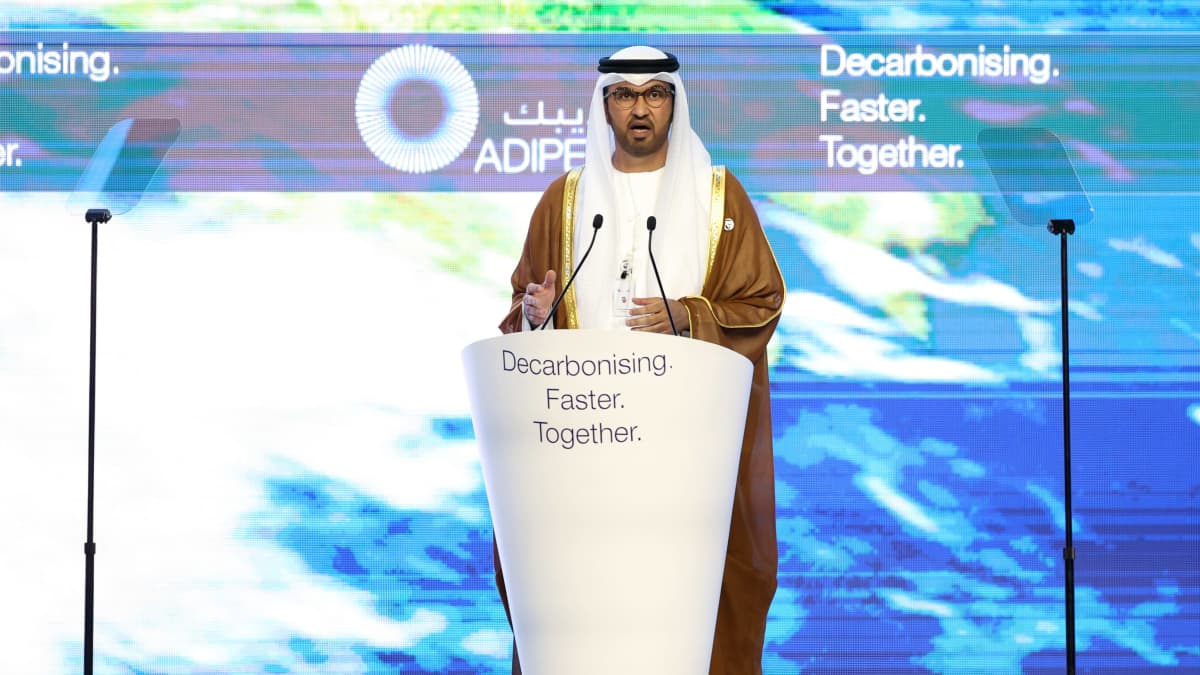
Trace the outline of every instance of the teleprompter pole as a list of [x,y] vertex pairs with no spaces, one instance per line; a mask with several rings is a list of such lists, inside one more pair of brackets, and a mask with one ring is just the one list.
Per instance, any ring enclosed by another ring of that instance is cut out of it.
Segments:
[[91,281],[90,326],[88,448],[87,501],[87,539],[84,546],[85,560],[84,641],[84,675],[93,674],[95,568],[94,563],[96,548],[94,537],[95,421],[96,378],[97,296],[98,244],[99,224],[111,221],[111,213],[106,209],[89,209],[84,216],[91,225]]
[[1075,232],[1075,222],[1070,219],[1051,219],[1046,229],[1060,238],[1060,267],[1062,378],[1062,415],[1063,427],[1065,542],[1063,553],[1065,565],[1064,577],[1065,591],[1066,651],[1067,675],[1074,675],[1076,671],[1075,620],[1075,551],[1073,543],[1072,486],[1071,473],[1069,349],[1068,272],[1067,237]]

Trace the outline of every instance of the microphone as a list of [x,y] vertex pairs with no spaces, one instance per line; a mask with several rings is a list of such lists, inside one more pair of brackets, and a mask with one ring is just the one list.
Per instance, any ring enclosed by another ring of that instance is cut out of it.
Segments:
[[665,292],[654,257],[652,249],[652,242],[653,234],[656,228],[656,220],[655,216],[649,216],[646,225],[648,232],[648,250],[650,259],[655,277],[664,305],[671,327],[673,335],[677,337],[679,335],[668,304]]
[[591,240],[588,246],[568,281],[554,301],[545,321],[538,328],[538,330],[544,330],[546,325],[553,321],[557,308],[575,279],[578,275],[589,254],[596,240],[597,235],[603,221],[603,215],[598,213],[594,217],[592,222],[593,232]]

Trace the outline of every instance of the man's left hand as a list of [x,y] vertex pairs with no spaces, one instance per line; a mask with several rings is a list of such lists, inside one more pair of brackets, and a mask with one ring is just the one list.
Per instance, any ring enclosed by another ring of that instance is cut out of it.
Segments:
[[669,312],[680,335],[690,328],[689,315],[685,306],[677,300],[668,300],[664,306],[663,298],[654,298],[634,298],[633,302],[635,306],[630,312],[630,317],[625,323],[633,330],[671,334],[672,328],[667,312]]

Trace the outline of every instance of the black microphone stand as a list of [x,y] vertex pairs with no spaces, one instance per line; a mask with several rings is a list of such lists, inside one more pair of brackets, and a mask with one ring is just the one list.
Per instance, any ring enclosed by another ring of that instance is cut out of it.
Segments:
[[1060,267],[1062,378],[1064,485],[1065,543],[1063,550],[1065,595],[1067,674],[1074,675],[1076,671],[1075,617],[1075,550],[1073,544],[1072,487],[1071,473],[1069,343],[1068,268],[1067,237],[1075,232],[1075,222],[1071,219],[1050,219],[1047,230],[1060,238]]
[[93,675],[94,598],[95,576],[94,562],[96,550],[93,527],[94,521],[95,432],[96,370],[97,304],[98,237],[99,224],[108,222],[112,217],[109,209],[88,209],[85,215],[86,221],[91,224],[91,262],[89,384],[87,499],[86,533],[87,537],[84,548],[85,556],[84,661],[84,675]]
[[546,326],[551,324],[558,308],[580,271],[594,245],[599,230],[603,222],[603,215],[598,213],[594,216],[592,225],[593,229],[593,233],[589,244],[579,262],[576,266],[563,289],[555,299],[545,319],[536,330],[545,330]]
[[652,267],[664,306],[664,310],[666,313],[674,336],[678,337],[679,333],[670,310],[670,308],[652,250],[652,242],[653,234],[656,228],[656,216],[649,216],[647,220],[648,242],[648,252]]

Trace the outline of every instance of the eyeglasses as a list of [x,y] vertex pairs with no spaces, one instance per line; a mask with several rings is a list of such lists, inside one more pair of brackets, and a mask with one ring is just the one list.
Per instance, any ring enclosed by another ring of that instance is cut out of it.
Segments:
[[620,110],[629,110],[633,108],[638,98],[642,96],[648,106],[656,109],[661,107],[673,97],[673,91],[666,86],[653,86],[646,90],[639,92],[627,87],[618,87],[610,90],[604,97],[610,99]]

